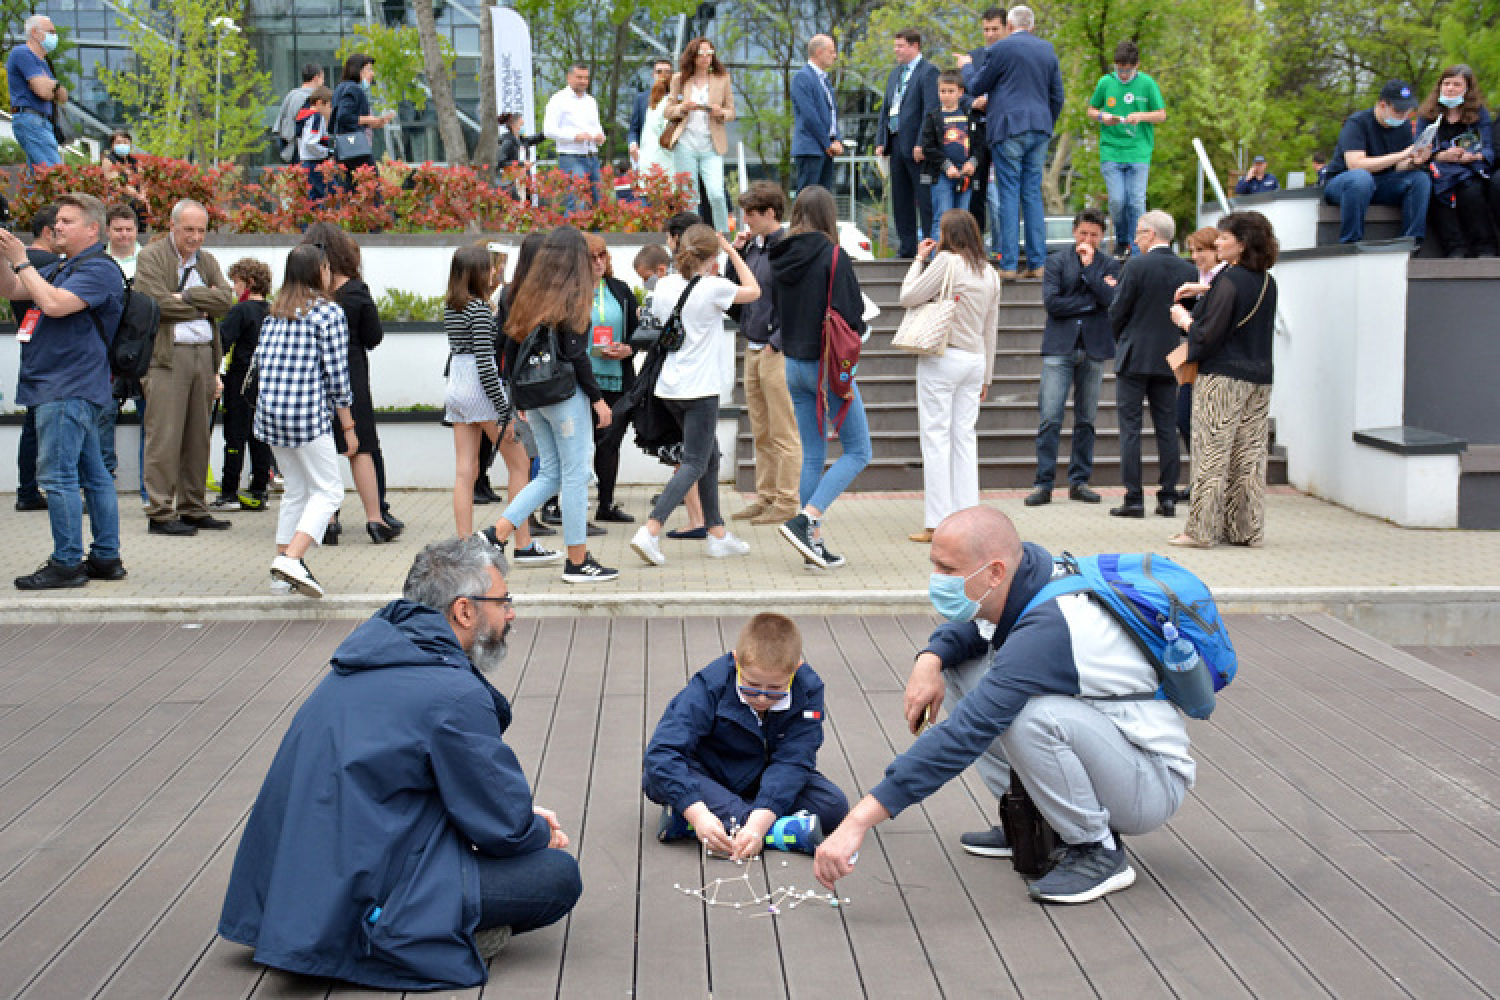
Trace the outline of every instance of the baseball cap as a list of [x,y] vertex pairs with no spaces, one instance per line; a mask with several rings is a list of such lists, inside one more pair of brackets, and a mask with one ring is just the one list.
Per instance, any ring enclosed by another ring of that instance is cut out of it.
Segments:
[[1267,161],[1265,155],[1257,155],[1252,158],[1252,163],[1266,163]]
[[1396,111],[1404,113],[1414,110],[1419,103],[1410,84],[1401,80],[1390,80],[1384,84],[1380,91],[1379,98]]

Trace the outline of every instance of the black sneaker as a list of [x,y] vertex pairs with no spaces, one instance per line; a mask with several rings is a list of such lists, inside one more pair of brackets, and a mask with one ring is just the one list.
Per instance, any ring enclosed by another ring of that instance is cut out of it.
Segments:
[[664,843],[686,838],[692,834],[692,827],[684,818],[669,806],[663,806],[657,829],[657,840]]
[[1075,483],[1069,487],[1069,498],[1074,501],[1095,504],[1100,503],[1102,498],[1097,492],[1090,489],[1086,483]]
[[778,529],[780,534],[801,554],[805,561],[821,568],[827,568],[828,564],[812,533],[810,519],[802,512],[782,524]]
[[503,554],[508,540],[503,541],[498,539],[494,526],[492,526],[484,529],[480,534],[493,546],[498,549]]
[[562,517],[558,500],[554,499],[544,503],[540,510],[540,518],[544,523],[552,525],[562,525]]
[[1032,899],[1039,902],[1070,904],[1090,902],[1112,892],[1127,888],[1134,883],[1136,876],[1121,843],[1112,851],[1100,843],[1079,845],[1068,845],[1061,858],[1047,874],[1030,885],[1029,892]]
[[1028,507],[1032,507],[1044,505],[1051,503],[1052,497],[1052,488],[1039,486],[1024,498],[1023,504]]
[[211,514],[198,517],[180,517],[183,522],[199,530],[223,531],[232,528],[232,522],[226,519],[215,518]]
[[533,541],[531,545],[524,548],[514,549],[513,558],[518,565],[542,565],[554,563],[563,560],[563,553],[558,551],[550,550]]
[[89,580],[83,562],[69,566],[50,558],[32,574],[14,579],[14,584],[17,589],[30,591],[84,587]]
[[600,507],[596,513],[596,520],[609,523],[634,523],[635,518],[624,510],[617,504],[612,504],[607,507]]
[[209,509],[213,511],[237,511],[241,509],[241,504],[237,496],[233,496],[220,494],[217,498],[208,504]]
[[814,543],[823,557],[826,568],[838,568],[844,566],[846,562],[845,558],[831,551],[826,545],[822,539],[815,539]]
[[173,536],[189,537],[197,534],[198,528],[192,524],[176,519],[170,520],[151,520],[148,529],[148,533]]
[[600,566],[591,553],[587,553],[582,563],[576,564],[565,559],[562,577],[563,582],[575,584],[609,582],[618,578],[619,570]]
[[91,553],[84,562],[83,567],[88,578],[92,580],[113,581],[118,581],[123,579],[128,575],[121,559],[117,558],[109,560],[96,559]]
[[960,845],[965,852],[978,856],[992,858],[1008,858],[1012,856],[1012,850],[1001,826],[993,826],[987,831],[961,834]]
[[48,509],[47,501],[45,495],[38,495],[34,497],[18,497],[15,503],[15,510],[19,512],[24,512],[43,511]]

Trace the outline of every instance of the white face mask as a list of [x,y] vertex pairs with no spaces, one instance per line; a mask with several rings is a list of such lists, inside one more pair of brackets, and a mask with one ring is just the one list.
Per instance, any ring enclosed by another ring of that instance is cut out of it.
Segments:
[[118,143],[113,146],[113,151],[117,156],[124,157],[130,155],[132,146],[128,143]]

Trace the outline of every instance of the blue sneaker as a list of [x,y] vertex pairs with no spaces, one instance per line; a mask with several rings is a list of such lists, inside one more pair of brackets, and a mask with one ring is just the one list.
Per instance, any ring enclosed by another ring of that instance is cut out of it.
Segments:
[[784,851],[797,851],[812,854],[824,838],[818,817],[804,810],[789,816],[782,817],[775,821],[765,837],[765,846]]
[[657,838],[659,842],[668,842],[689,837],[692,833],[692,828],[687,821],[668,806],[663,806],[658,825]]
[[1116,848],[1111,851],[1101,843],[1067,845],[1058,863],[1044,876],[1030,884],[1029,892],[1032,899],[1039,902],[1070,904],[1090,902],[1112,892],[1127,888],[1135,882],[1136,875],[1129,863],[1124,846],[1117,838]]

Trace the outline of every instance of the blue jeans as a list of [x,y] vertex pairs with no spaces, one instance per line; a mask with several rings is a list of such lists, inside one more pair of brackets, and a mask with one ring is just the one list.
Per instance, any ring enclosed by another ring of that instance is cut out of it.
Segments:
[[1423,170],[1397,171],[1393,169],[1377,174],[1364,170],[1348,170],[1330,179],[1325,186],[1324,199],[1328,204],[1339,206],[1341,216],[1340,243],[1360,242],[1364,237],[1365,214],[1371,202],[1401,206],[1403,237],[1419,241],[1424,238],[1426,216],[1431,190],[1431,177]]
[[947,211],[955,208],[962,211],[968,211],[973,187],[967,187],[960,193],[956,191],[957,186],[963,179],[957,181],[944,175],[937,178],[932,187],[931,193],[933,222],[932,227],[934,233],[939,232],[942,215]]
[[[600,196],[601,175],[599,161],[597,155],[566,154],[558,153],[558,168],[570,176],[587,178],[591,185],[593,201],[597,204]],[[573,211],[576,207],[574,198],[570,195],[567,200],[567,211]]]
[[588,398],[581,389],[563,402],[526,411],[527,420],[536,443],[540,467],[538,473],[510,503],[502,516],[513,525],[521,525],[537,507],[554,496],[558,496],[563,522],[563,535],[566,546],[585,545],[587,541],[587,496],[594,444],[591,408]]
[[[787,383],[792,400],[802,446],[802,465],[799,486],[799,502],[824,513],[871,459],[871,443],[866,416],[857,385],[845,419],[838,432],[843,454],[824,472],[828,442],[818,422],[817,403],[819,362],[787,358],[785,362]],[[830,422],[844,402],[828,390],[826,402],[827,418]]]
[[1000,206],[1001,270],[1017,270],[1020,250],[1020,217],[1025,215],[1026,249],[1028,269],[1040,269],[1044,266],[1046,251],[1045,208],[1042,193],[1042,179],[1050,136],[1045,131],[1033,130],[1014,135],[993,145],[992,150]]
[[1130,163],[1100,162],[1100,169],[1107,188],[1110,212],[1114,225],[1116,251],[1122,253],[1128,251],[1134,236],[1136,225],[1146,209],[1146,200],[1150,163]]
[[[700,179],[712,214],[713,225],[721,232],[727,229],[728,212],[725,193],[724,158],[711,147],[706,150],[690,149],[690,142],[680,142],[673,150],[675,172],[691,174],[695,179]],[[699,216],[708,218],[700,208]]]
[[59,165],[64,162],[50,121],[28,111],[15,113],[12,123],[13,135],[25,154],[29,168],[44,165]]
[[992,177],[986,188],[986,198],[988,211],[989,225],[988,229],[991,255],[998,256],[1001,252],[1001,240],[1000,209],[998,182]]
[[514,934],[549,926],[568,914],[581,896],[582,884],[578,864],[572,856],[561,850],[549,848],[522,855],[500,858],[478,855],[481,908],[479,929],[510,925]]
[[99,438],[100,406],[78,397],[36,405],[39,485],[48,494],[48,509],[54,545],[52,559],[63,565],[76,566],[84,559],[82,522],[85,499],[93,536],[92,555],[98,560],[116,560],[120,554],[118,510],[114,484],[102,461]]
[[1037,469],[1035,484],[1037,488],[1051,489],[1054,482],[1061,427],[1070,386],[1074,397],[1074,419],[1071,454],[1068,478],[1071,485],[1085,485],[1091,477],[1096,416],[1100,391],[1106,361],[1089,358],[1084,350],[1076,350],[1072,355],[1044,356],[1039,395],[1040,421],[1036,439]]

